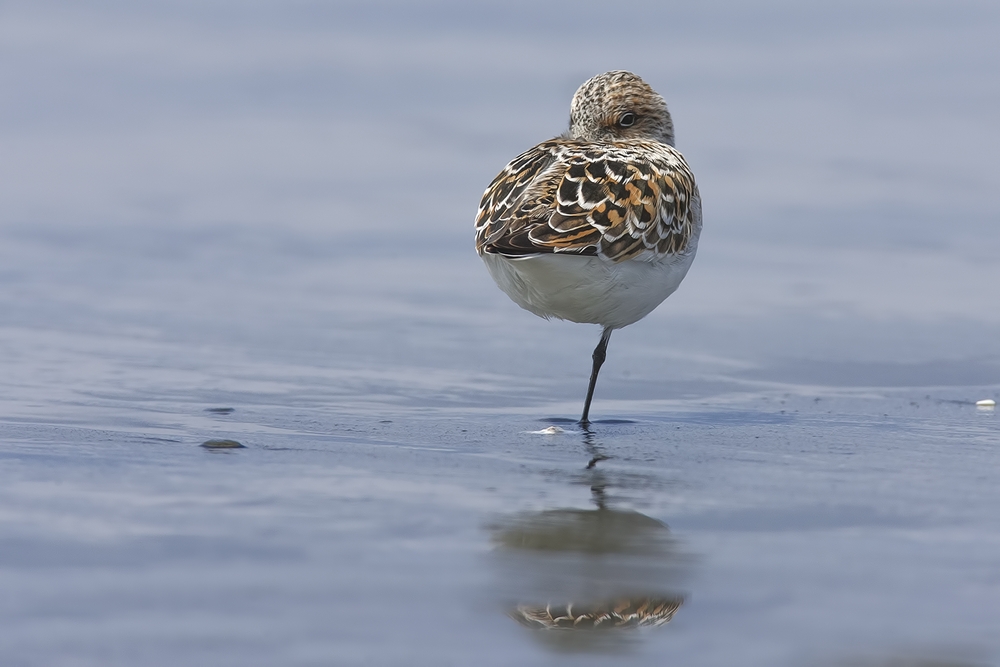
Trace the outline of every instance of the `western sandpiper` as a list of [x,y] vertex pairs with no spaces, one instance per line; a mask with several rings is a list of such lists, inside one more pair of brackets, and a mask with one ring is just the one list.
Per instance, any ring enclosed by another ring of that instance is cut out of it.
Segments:
[[476,246],[496,284],[519,306],[539,316],[602,325],[602,335],[593,355],[592,373],[580,422],[586,426],[596,382],[612,331],[641,320],[677,289],[694,259],[702,224],[701,201],[694,177],[683,156],[674,147],[673,123],[663,98],[639,77],[628,71],[611,71],[591,78],[578,88],[571,102],[569,130],[561,136],[541,143],[513,159],[490,184],[482,199],[476,223]]

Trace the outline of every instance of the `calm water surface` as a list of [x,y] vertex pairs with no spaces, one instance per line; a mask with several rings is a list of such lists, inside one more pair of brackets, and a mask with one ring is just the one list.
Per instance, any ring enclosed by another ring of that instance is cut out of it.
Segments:
[[[974,401],[1000,397],[1000,202],[997,198],[1000,12],[993,3],[849,3],[821,9],[786,3],[635,4],[613,21],[597,2],[547,5],[219,3],[6,3],[0,9],[5,97],[0,116],[0,572],[0,663],[16,666],[618,664],[751,665],[1000,665],[1000,420]],[[509,157],[563,130],[575,86],[596,72],[632,68],[665,95],[704,196],[706,224],[698,259],[681,290],[647,319],[614,335],[587,432],[570,423],[580,410],[597,328],[540,320],[516,308],[492,283],[472,248],[472,221],[481,191]],[[202,441],[236,439],[243,449],[206,450]]]

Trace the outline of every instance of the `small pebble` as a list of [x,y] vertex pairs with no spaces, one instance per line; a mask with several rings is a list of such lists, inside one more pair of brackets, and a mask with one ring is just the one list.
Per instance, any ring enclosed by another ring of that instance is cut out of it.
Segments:
[[213,439],[204,442],[200,446],[205,448],[216,449],[246,448],[244,447],[246,446],[237,441],[228,439]]
[[996,405],[996,401],[993,399],[984,399],[976,402],[976,406],[980,408],[993,409]]

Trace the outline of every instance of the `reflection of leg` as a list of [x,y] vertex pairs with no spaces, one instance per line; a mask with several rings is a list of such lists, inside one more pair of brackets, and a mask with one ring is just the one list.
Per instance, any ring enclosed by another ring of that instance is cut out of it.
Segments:
[[606,509],[607,500],[605,491],[606,487],[606,484],[602,478],[599,484],[591,485],[592,499],[598,509]]
[[593,457],[588,463],[585,469],[594,469],[595,467],[600,461],[606,460],[610,457],[600,453],[596,453]]
[[587,470],[594,469],[599,462],[609,458],[602,450],[596,440],[594,432],[590,430],[588,423],[581,423],[583,435],[583,443],[587,452],[592,456],[586,467]]
[[599,371],[606,357],[606,353],[612,330],[611,328],[604,329],[600,340],[592,355],[593,361],[593,366],[583,412],[580,423],[584,425],[589,424],[589,411],[594,392]]

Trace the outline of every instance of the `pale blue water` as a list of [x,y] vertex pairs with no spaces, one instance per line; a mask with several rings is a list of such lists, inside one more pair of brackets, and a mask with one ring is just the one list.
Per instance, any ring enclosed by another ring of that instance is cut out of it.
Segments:
[[[391,665],[540,664],[833,665],[1000,665],[1000,421],[974,401],[1000,397],[1000,203],[997,199],[1000,11],[992,3],[759,4],[513,4],[125,3],[35,4],[0,6],[0,147],[0,661],[5,665]],[[472,249],[472,220],[483,187],[512,155],[563,130],[573,89],[593,73],[632,68],[665,95],[705,200],[706,226],[696,263],[680,291],[647,319],[614,335],[587,433],[564,421],[580,412],[596,328],[540,320],[516,308],[492,283]],[[671,622],[659,627],[592,633],[525,629],[508,615],[523,607],[644,598],[680,601]],[[210,438],[236,438],[246,449],[210,452],[197,445]],[[567,433],[537,434],[555,422]]]

